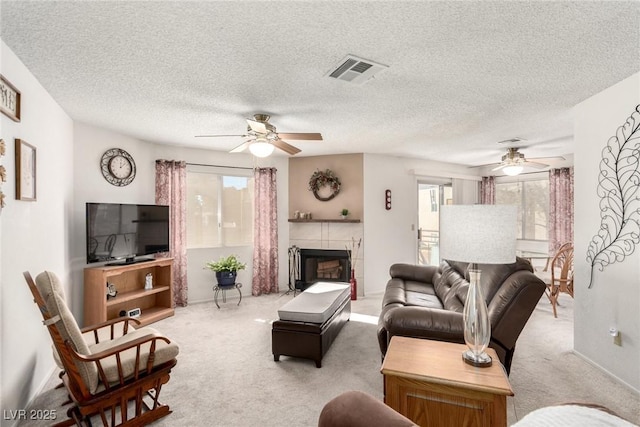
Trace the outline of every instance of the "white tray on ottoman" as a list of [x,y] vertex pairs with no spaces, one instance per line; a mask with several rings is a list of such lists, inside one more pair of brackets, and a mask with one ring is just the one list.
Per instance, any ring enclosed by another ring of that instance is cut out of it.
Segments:
[[278,310],[280,320],[273,322],[272,330],[272,350],[275,362],[279,360],[280,355],[299,357],[310,359],[315,361],[317,368],[321,367],[322,358],[350,316],[350,284],[340,282],[317,282],[293,299],[288,302]]

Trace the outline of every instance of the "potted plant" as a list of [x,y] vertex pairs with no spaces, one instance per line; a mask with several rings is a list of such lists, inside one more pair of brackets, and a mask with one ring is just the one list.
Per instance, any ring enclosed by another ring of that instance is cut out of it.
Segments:
[[342,219],[346,219],[347,215],[348,217],[349,211],[349,210],[345,208],[341,210],[341,215]]
[[235,284],[238,270],[243,270],[246,266],[246,264],[239,261],[236,255],[230,255],[226,257],[222,257],[217,261],[211,261],[206,263],[206,267],[216,273],[217,284],[222,286]]

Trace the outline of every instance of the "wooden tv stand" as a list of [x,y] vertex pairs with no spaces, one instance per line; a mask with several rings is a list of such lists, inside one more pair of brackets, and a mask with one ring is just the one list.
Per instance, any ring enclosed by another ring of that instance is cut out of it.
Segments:
[[[172,269],[173,258],[161,258],[153,260],[124,265],[90,267],[84,268],[84,327],[120,317],[120,312],[140,307],[141,315],[137,318],[143,326],[173,315]],[[107,299],[107,282],[114,284],[117,291],[117,297]],[[145,277],[150,272],[153,277],[153,289],[145,291]]]

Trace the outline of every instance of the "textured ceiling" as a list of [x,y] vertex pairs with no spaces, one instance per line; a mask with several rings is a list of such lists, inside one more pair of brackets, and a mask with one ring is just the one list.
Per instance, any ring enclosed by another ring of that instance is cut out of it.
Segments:
[[[1,39],[11,48],[73,119],[153,142],[228,150],[243,142],[241,138],[194,139],[197,134],[243,134],[246,130],[245,118],[257,112],[272,114],[271,122],[282,132],[322,132],[324,142],[288,141],[302,149],[300,156],[357,152],[391,154],[473,165],[498,161],[505,148],[496,142],[518,136],[527,140],[519,144],[528,158],[573,153],[572,106],[640,70],[640,1],[565,2],[363,1],[275,1],[141,2],[117,1],[1,1]],[[390,66],[363,85],[354,85],[325,76],[348,53]]]

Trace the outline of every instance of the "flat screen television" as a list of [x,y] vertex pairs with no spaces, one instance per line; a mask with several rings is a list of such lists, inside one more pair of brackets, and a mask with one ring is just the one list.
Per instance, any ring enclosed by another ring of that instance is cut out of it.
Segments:
[[170,251],[169,234],[169,207],[160,205],[123,204],[109,203],[86,203],[86,246],[87,263],[108,262],[115,264],[130,263],[142,261],[138,257],[158,253]]

